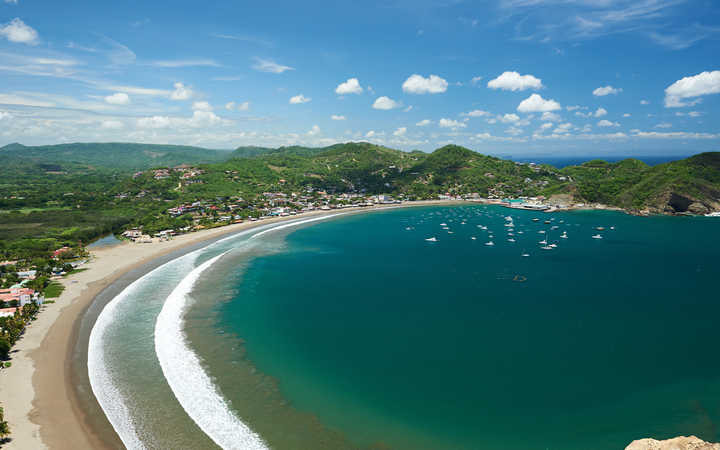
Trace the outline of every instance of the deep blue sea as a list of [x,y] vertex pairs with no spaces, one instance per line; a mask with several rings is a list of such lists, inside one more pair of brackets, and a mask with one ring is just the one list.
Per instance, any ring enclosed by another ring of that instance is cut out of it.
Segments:
[[[197,302],[187,317],[186,332],[208,371],[237,414],[273,448],[325,448],[362,447],[414,449],[618,449],[639,438],[693,434],[710,441],[720,440],[720,294],[720,218],[636,217],[614,212],[590,211],[544,214],[486,206],[459,206],[397,209],[342,217],[263,235],[263,247],[236,257],[223,257],[196,287]],[[541,239],[557,246],[544,251]]]

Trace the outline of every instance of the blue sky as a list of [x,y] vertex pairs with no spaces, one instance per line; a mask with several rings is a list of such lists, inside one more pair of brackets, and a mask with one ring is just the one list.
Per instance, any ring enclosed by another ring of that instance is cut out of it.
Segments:
[[520,0],[464,1],[394,0],[379,2],[240,2],[224,1],[126,2],[0,0],[0,146],[14,141],[29,145],[85,141],[124,141],[197,145],[214,148],[232,148],[242,145],[326,145],[338,142],[364,140],[406,150],[429,150],[454,142],[484,153],[507,155],[680,155],[720,149],[720,5],[711,0]]

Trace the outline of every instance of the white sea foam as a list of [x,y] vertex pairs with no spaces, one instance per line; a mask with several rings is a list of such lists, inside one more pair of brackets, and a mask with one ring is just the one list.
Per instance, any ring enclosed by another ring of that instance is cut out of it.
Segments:
[[129,449],[142,449],[146,447],[140,439],[133,424],[132,416],[121,393],[113,381],[110,367],[105,357],[106,335],[110,327],[118,318],[118,308],[126,299],[131,298],[139,291],[142,285],[170,263],[166,263],[139,278],[129,285],[118,295],[106,305],[99,315],[92,329],[89,337],[87,366],[89,379],[93,393],[108,419],[124,444]]
[[[260,437],[234,415],[202,367],[199,357],[192,351],[182,330],[184,322],[183,318],[189,303],[189,292],[202,273],[223,255],[220,255],[205,262],[190,272],[169,295],[157,319],[155,329],[155,349],[162,370],[174,394],[186,412],[213,441],[223,448],[261,449],[267,448]],[[199,253],[255,231],[247,230],[217,241],[210,245],[164,264],[139,278],[125,288],[122,292],[106,305],[99,315],[91,331],[88,352],[88,373],[92,390],[105,414],[125,446],[130,449],[146,449],[133,423],[133,417],[122,394],[115,384],[103,350],[107,344],[106,335],[110,327],[119,317],[118,307],[127,299],[134,297],[145,283],[163,269],[181,259],[195,259]],[[324,216],[283,223],[255,233],[249,238],[255,238],[272,231],[336,217],[345,213]]]
[[218,392],[211,379],[203,369],[199,358],[191,349],[183,332],[184,316],[190,302],[189,294],[201,274],[226,253],[223,253],[201,264],[182,280],[168,297],[157,319],[155,329],[155,348],[163,373],[176,397],[186,412],[207,435],[219,446],[225,449],[267,449],[262,439],[237,417],[232,412],[223,398]]

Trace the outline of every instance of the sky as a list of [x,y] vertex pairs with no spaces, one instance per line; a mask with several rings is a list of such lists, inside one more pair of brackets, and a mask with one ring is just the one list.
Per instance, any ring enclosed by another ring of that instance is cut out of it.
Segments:
[[717,0],[420,0],[280,2],[197,1],[98,1],[0,0],[0,145],[16,142],[33,145],[79,142],[134,142],[181,144],[226,149],[249,145],[274,147],[286,145],[323,146],[346,141],[367,141],[399,149],[431,151],[450,142],[487,154],[515,156],[550,155],[683,155],[720,150],[720,10]]

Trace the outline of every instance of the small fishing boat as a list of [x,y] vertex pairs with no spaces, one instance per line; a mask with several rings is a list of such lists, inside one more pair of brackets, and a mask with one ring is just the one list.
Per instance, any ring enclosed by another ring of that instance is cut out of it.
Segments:
[[515,239],[511,238],[507,239],[508,242],[516,242]]
[[435,237],[432,237],[424,239],[429,242],[437,242],[437,238]]
[[488,241],[490,242],[486,242],[485,245],[488,246],[494,246],[494,242],[492,241]]
[[600,239],[604,238],[599,234],[595,234],[597,235],[593,235],[592,238],[595,239]]

